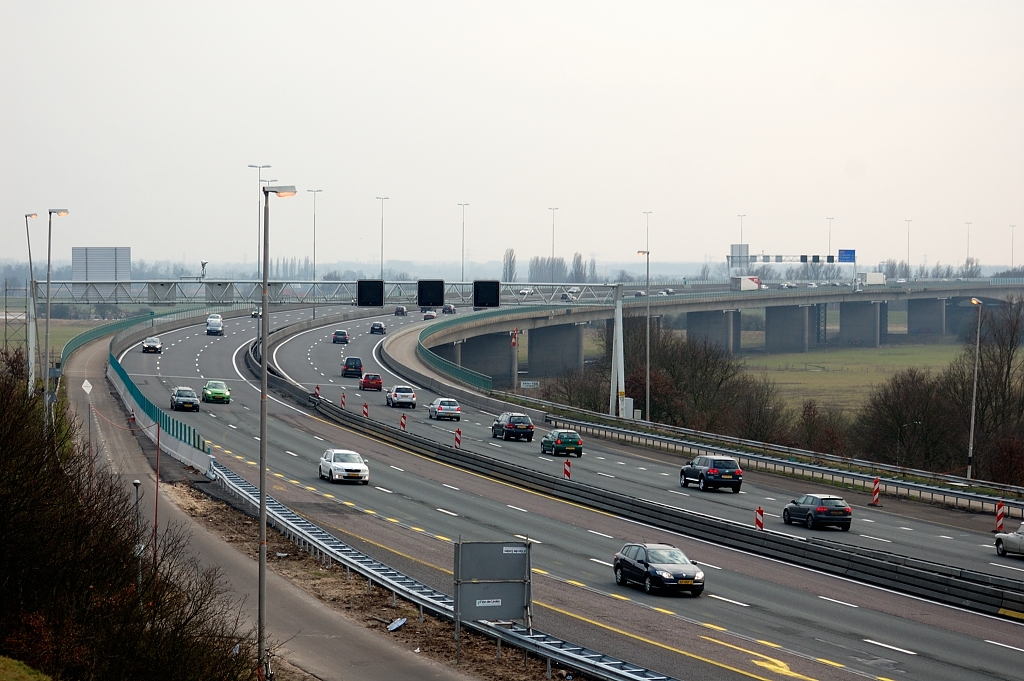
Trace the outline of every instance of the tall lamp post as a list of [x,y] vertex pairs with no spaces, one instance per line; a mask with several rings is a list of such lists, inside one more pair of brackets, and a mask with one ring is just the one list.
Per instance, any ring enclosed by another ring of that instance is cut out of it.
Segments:
[[313,197],[313,257],[312,274],[313,286],[312,291],[313,295],[312,314],[314,320],[316,317],[316,310],[315,306],[317,289],[316,272],[316,195],[323,191],[320,189],[307,189],[307,192],[311,193]]
[[[268,359],[265,353],[265,349],[261,344],[260,349],[261,379],[260,425],[260,455],[259,488],[260,492],[259,525],[258,621],[258,663],[261,669],[266,665],[265,614],[266,606],[266,571],[267,525],[266,481],[267,461],[267,441]],[[269,195],[274,194],[281,198],[292,197],[297,193],[294,186],[268,186],[262,189],[264,202],[263,235],[262,309],[266,310],[269,303],[268,269],[269,265]],[[261,338],[267,340],[269,333],[269,316],[265,313],[260,316]]]
[[1011,229],[1011,270],[1015,269],[1014,268],[1014,233],[1015,225],[1010,225]]
[[907,223],[907,269],[908,267],[907,276],[908,281],[911,277],[910,250],[910,228],[912,220],[910,219],[904,221]]
[[973,447],[975,424],[976,401],[978,378],[980,347],[980,331],[982,311],[982,301],[976,298],[972,298],[970,302],[974,305],[978,306],[978,316],[976,340],[976,353],[975,362],[970,426],[968,459],[966,479],[970,481],[972,477],[973,453]]
[[[971,259],[970,258],[970,253],[969,249],[970,245],[970,230],[971,222],[966,222],[967,232],[967,260]],[[968,263],[965,260],[965,275],[966,273],[966,268]]]
[[832,222],[834,218],[828,216],[827,220],[829,225],[828,230],[828,250],[827,255],[831,255],[831,236]]
[[376,197],[376,199],[381,201],[381,227],[380,270],[380,277],[383,281],[383,265],[384,243],[384,202],[390,198],[388,197]]
[[649,217],[652,211],[644,211],[646,219],[646,250],[637,253],[645,255],[646,259],[646,353],[645,380],[645,417],[648,422],[652,422],[650,410],[650,273],[649,226]]
[[51,268],[52,220],[54,215],[62,217],[68,215],[69,211],[65,209],[49,209],[47,249],[46,318],[45,328],[44,397],[44,433],[48,433],[48,420],[52,424],[50,417],[50,408],[52,404],[49,387],[50,367],[50,334],[51,298]]
[[[258,210],[257,233],[257,251],[256,255],[257,273],[257,279],[260,275],[260,264],[261,260],[260,256],[261,246],[261,216],[260,211],[261,207],[259,197],[258,199]],[[258,193],[262,190],[263,186],[261,174],[263,169],[272,167],[269,165],[250,164],[246,167],[257,169],[258,173]]]
[[29,324],[29,338],[28,395],[32,395],[35,389],[35,371],[37,330],[36,303],[36,289],[31,250],[31,240],[28,220],[38,218],[37,213],[25,214],[26,233],[28,248],[28,256],[30,272],[30,288],[29,303],[30,307]]
[[745,214],[738,215],[739,219],[740,217],[740,243],[742,246],[743,242],[743,219],[745,216]]
[[462,269],[461,282],[465,282],[465,207],[469,205],[468,203],[461,203],[457,204],[462,208]]
[[558,207],[549,207],[549,209],[552,213],[552,249],[551,256],[552,260],[551,269],[553,275],[555,251],[555,213],[558,209]]

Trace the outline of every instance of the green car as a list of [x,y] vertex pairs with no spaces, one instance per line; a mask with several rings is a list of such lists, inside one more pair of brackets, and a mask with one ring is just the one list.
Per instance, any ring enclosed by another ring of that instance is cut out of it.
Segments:
[[206,383],[202,390],[202,400],[205,402],[222,402],[226,404],[230,403],[231,392],[224,381],[211,380]]
[[583,450],[583,444],[580,435],[574,431],[568,430],[551,430],[541,441],[541,453],[561,454],[570,455],[575,454],[578,458],[582,456]]

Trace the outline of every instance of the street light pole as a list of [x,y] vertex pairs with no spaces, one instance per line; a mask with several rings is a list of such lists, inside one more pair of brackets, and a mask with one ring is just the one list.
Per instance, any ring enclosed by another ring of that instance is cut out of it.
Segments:
[[35,378],[36,344],[38,333],[38,327],[36,299],[36,288],[31,250],[31,242],[29,226],[29,220],[37,218],[37,213],[25,214],[26,233],[28,248],[28,256],[30,272],[29,318],[28,341],[29,360],[28,365],[28,396],[32,395],[35,389]]
[[267,445],[268,359],[265,346],[269,333],[269,316],[266,312],[269,302],[268,268],[269,264],[269,194],[276,194],[280,199],[296,195],[295,186],[266,186],[262,191],[264,202],[263,235],[262,307],[264,311],[259,320],[262,331],[261,336],[263,343],[260,347],[260,357],[261,373],[259,485],[260,495],[259,522],[258,622],[258,665],[262,670],[266,664],[265,617],[266,607],[266,573],[267,527],[266,476],[267,468]]
[[737,215],[740,219],[740,243],[742,246],[743,242],[743,219],[745,216],[745,214]]
[[461,282],[465,282],[465,207],[469,205],[468,203],[461,203],[457,204],[462,208],[462,269]]
[[974,372],[974,379],[969,440],[969,448],[966,480],[970,481],[972,476],[973,454],[973,448],[975,424],[976,401],[978,378],[980,347],[980,332],[982,308],[982,301],[976,298],[972,298],[970,302],[974,305],[978,306],[978,316],[976,340],[976,352]]
[[1010,225],[1011,229],[1011,272],[1014,268],[1014,231],[1015,225]]
[[257,278],[260,278],[260,264],[261,260],[260,256],[261,246],[261,208],[259,195],[263,187],[261,174],[263,169],[272,167],[269,165],[250,164],[246,167],[257,169],[258,173],[258,200],[257,243],[256,263],[257,267]]
[[381,234],[380,277],[383,281],[383,265],[384,243],[384,201],[390,197],[376,197],[376,199],[381,201]]
[[904,221],[907,223],[907,268],[908,266],[907,279],[909,280],[911,276],[910,253],[910,228],[912,220],[910,219]]
[[[970,230],[971,222],[966,222],[967,230],[967,260],[969,261],[970,257],[969,253],[970,253],[969,249],[970,243]],[[966,268],[968,264],[965,260],[965,275],[966,273]]]
[[831,238],[832,220],[835,218],[829,217],[827,219],[829,224],[828,239],[828,250],[827,255],[831,255]]
[[48,419],[52,428],[52,419],[50,419],[50,412],[51,402],[49,385],[50,369],[50,327],[51,305],[51,287],[52,219],[55,214],[61,217],[68,215],[68,209],[49,209],[47,251],[46,310],[44,364],[44,434],[48,432]]
[[315,305],[316,301],[317,286],[316,277],[316,195],[323,191],[320,189],[307,189],[307,192],[312,193],[313,199],[313,254],[312,275],[313,285],[312,292],[313,296],[312,303],[312,318],[316,319],[316,309]]
[[137,589],[141,592],[142,572],[142,556],[144,548],[140,541],[141,537],[141,521],[139,501],[140,501],[140,489],[141,481],[136,479],[132,482],[135,488],[135,531],[137,543],[135,549],[137,560]]
[[646,249],[644,252],[646,259],[646,322],[645,326],[646,338],[645,394],[645,417],[648,422],[652,422],[650,410],[650,265],[649,232],[649,216],[653,211],[644,211],[646,219]]
[[552,246],[551,259],[552,257],[551,270],[553,276],[554,270],[555,244],[555,213],[558,209],[558,207],[549,207],[549,210],[552,211]]

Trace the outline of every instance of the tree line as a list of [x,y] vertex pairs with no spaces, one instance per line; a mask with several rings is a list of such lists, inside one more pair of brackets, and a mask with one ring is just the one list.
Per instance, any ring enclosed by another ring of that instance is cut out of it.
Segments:
[[[786,404],[776,384],[768,376],[752,374],[721,345],[701,339],[688,340],[672,330],[651,326],[650,413],[655,422],[911,468],[961,476],[966,474],[974,380],[976,325],[970,323],[962,350],[946,368],[936,374],[916,368],[901,370],[872,390],[862,406],[850,412],[808,399],[795,409]],[[973,477],[1008,484],[1024,486],[1024,297],[1015,296],[996,306],[982,308],[973,454]],[[545,383],[544,399],[603,413],[608,407],[611,342],[607,334],[601,339],[602,359],[580,371],[569,371]],[[625,316],[623,329],[626,394],[634,397],[634,407],[645,410],[646,352],[643,316]]]
[[[119,475],[90,468],[88,446],[62,400],[56,406],[51,433],[43,434],[41,390],[29,396],[26,363],[21,351],[0,352],[0,402],[5,406],[0,426],[0,593],[0,654],[20,661],[55,678],[94,679],[255,680],[255,635],[230,597],[219,568],[206,568],[188,551],[187,536],[181,527],[171,527],[155,539],[151,527],[136,520],[132,495]],[[135,548],[140,545],[145,547],[140,561]]]

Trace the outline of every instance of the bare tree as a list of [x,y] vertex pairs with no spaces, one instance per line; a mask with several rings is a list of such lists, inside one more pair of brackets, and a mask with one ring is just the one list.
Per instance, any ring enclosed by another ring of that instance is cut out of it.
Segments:
[[504,253],[503,262],[502,282],[515,282],[517,277],[516,264],[516,256],[514,248],[507,248]]
[[570,281],[577,283],[582,283],[586,281],[586,267],[581,253],[575,253],[573,257],[570,277]]

